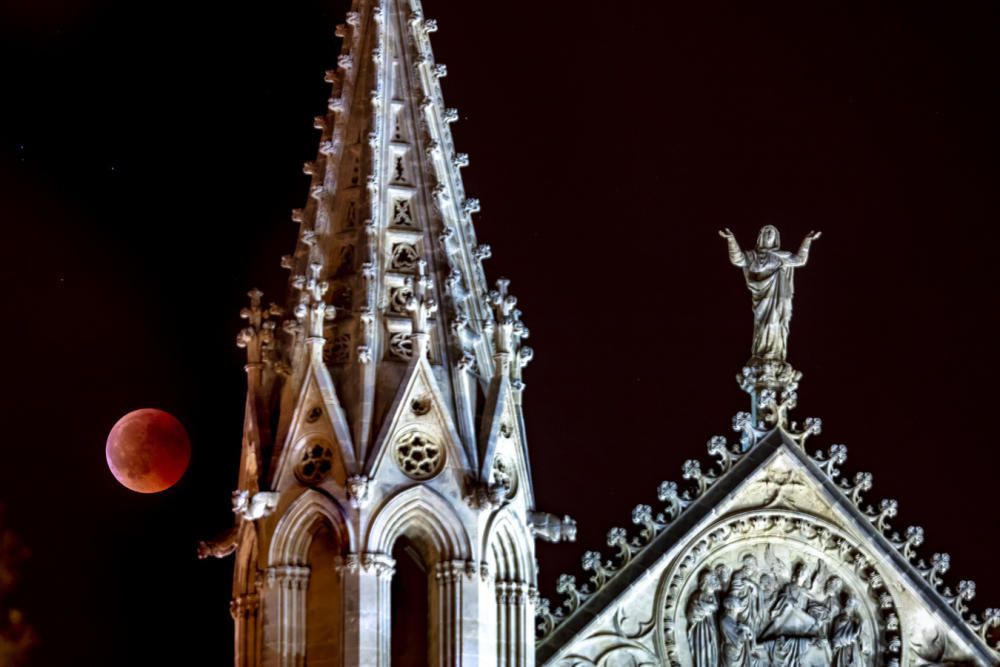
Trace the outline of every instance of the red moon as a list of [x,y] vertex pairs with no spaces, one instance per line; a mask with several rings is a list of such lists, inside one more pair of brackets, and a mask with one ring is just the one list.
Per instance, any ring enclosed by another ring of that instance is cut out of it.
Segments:
[[109,434],[106,445],[106,457],[109,468],[116,479],[128,489],[142,493],[156,493],[170,488],[182,477],[189,463],[191,450],[189,438],[182,424],[170,414],[160,410],[147,408],[128,413],[116,423]]

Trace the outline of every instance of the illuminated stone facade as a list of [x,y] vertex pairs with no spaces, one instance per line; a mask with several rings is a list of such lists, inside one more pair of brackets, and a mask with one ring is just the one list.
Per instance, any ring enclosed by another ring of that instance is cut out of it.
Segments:
[[[799,375],[783,358],[788,319],[757,318],[781,329],[772,346],[782,357],[749,363],[739,381],[752,397],[752,411],[735,417],[736,443],[717,436],[708,443],[716,465],[705,471],[696,460],[683,464],[687,489],[668,481],[659,488],[660,509],[640,504],[631,515],[635,530],[612,529],[607,537],[614,556],[585,552],[586,584],[564,574],[557,585],[565,599],[553,605],[537,596],[535,540],[567,541],[575,538],[574,520],[536,511],[522,409],[527,332],[506,279],[489,286],[482,266],[491,249],[477,240],[472,220],[480,205],[465,193],[460,172],[470,159],[455,149],[449,126],[459,115],[443,103],[440,81],[448,71],[432,55],[429,36],[436,28],[416,0],[357,0],[338,32],[343,41],[327,113],[315,119],[320,136],[317,158],[304,166],[312,179],[307,204],[291,213],[300,230],[296,247],[281,263],[291,273],[288,305],[264,307],[261,293],[252,291],[237,344],[246,349],[248,388],[234,528],[219,539],[202,544],[202,556],[236,556],[232,609],[237,667],[387,666],[405,647],[392,643],[401,558],[413,560],[427,584],[418,625],[427,636],[407,665],[664,665],[688,667],[857,667],[999,662],[987,640],[1000,615],[969,619],[965,607],[974,589],[964,581],[954,593],[940,585],[947,557],[921,561],[914,551],[923,539],[921,529],[894,530],[895,502],[867,506],[870,475],[841,476],[846,450],[836,446],[825,455],[808,456],[805,441],[820,429],[819,420],[789,421]],[[733,263],[755,262],[761,249],[744,254],[729,236]]]

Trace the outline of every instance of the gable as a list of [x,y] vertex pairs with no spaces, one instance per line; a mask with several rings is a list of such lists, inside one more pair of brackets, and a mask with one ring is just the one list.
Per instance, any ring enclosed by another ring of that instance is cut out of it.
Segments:
[[293,487],[298,483],[314,485],[328,481],[343,487],[349,470],[354,467],[354,451],[346,421],[327,369],[321,364],[313,363],[307,368],[288,425],[283,447],[276,452],[278,456],[273,475],[273,489],[282,491]]
[[511,484],[511,497],[520,489],[528,507],[534,507],[534,497],[520,411],[512,394],[509,377],[505,374],[499,374],[492,382],[482,421],[479,447],[481,467],[480,478],[493,485],[503,479]]
[[775,429],[744,454],[713,437],[708,450],[720,460],[716,468],[704,472],[697,460],[684,463],[684,476],[695,488],[682,492],[670,481],[660,486],[660,498],[667,506],[661,514],[642,504],[632,512],[639,534],[630,538],[622,528],[609,531],[608,542],[617,552],[611,560],[594,551],[584,554],[583,567],[591,574],[585,586],[564,574],[557,589],[568,598],[557,609],[540,602],[543,637],[537,646],[538,665],[573,665],[829,665],[838,659],[859,665],[919,665],[948,662],[993,665],[1000,661],[985,640],[990,624],[963,617],[970,586],[962,583],[958,594],[941,587],[947,557],[935,556],[930,565],[916,559],[914,549],[923,538],[920,529],[908,529],[902,538],[889,524],[896,512],[895,501],[881,501],[877,510],[867,506],[862,495],[871,488],[871,476],[864,472],[835,484],[847,450],[835,445],[829,456],[810,457],[783,430]]
[[[398,391],[388,411],[381,431],[366,466],[366,473],[371,478],[379,477],[382,470],[399,469],[400,473],[419,481],[433,477],[442,469],[465,470],[470,468],[466,452],[458,435],[446,403],[430,365],[425,357],[414,358],[409,366]],[[434,470],[406,469],[411,465],[419,466],[428,462],[410,457],[399,458],[400,446],[405,447],[407,442],[414,439],[432,448],[440,462],[440,467]]]

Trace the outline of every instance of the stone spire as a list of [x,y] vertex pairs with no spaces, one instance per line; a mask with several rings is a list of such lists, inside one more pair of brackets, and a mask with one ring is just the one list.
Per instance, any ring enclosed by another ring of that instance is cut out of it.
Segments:
[[317,158],[304,166],[312,177],[307,204],[291,213],[301,232],[294,253],[281,262],[292,273],[292,304],[303,303],[302,290],[314,271],[322,273],[329,288],[324,298],[336,309],[336,317],[324,321],[323,329],[304,333],[309,338],[324,337],[324,358],[345,415],[356,459],[368,460],[403,372],[413,357],[425,353],[438,377],[441,391],[471,455],[475,457],[473,422],[477,392],[469,374],[488,384],[494,372],[494,340],[484,333],[492,327],[493,316],[482,261],[490,256],[489,246],[479,245],[471,219],[480,203],[466,195],[459,170],[470,162],[467,155],[456,152],[449,125],[458,119],[458,111],[444,106],[440,82],[448,68],[434,60],[429,38],[437,23],[424,18],[419,2],[358,0],[336,33],[344,39],[337,69],[326,74],[333,87],[327,113],[316,118],[315,126],[321,133]]
[[[533,352],[522,344],[528,333],[505,278],[490,291],[481,264],[492,252],[477,241],[472,221],[480,202],[466,196],[460,174],[469,157],[456,152],[450,129],[459,112],[444,106],[440,85],[447,68],[433,59],[429,39],[437,24],[424,18],[419,0],[356,0],[338,34],[344,41],[337,68],[326,75],[333,87],[328,112],[314,122],[321,135],[316,159],[304,165],[312,179],[306,206],[291,213],[300,230],[294,252],[281,260],[291,273],[287,317],[277,308],[263,312],[257,291],[244,315],[251,323],[238,340],[247,349],[250,390],[244,427],[244,453],[234,505],[238,523],[224,538],[204,544],[201,555],[235,555],[233,602],[238,667],[289,667],[302,664],[388,665],[396,603],[389,583],[398,568],[416,567],[427,577],[426,614],[414,615],[427,621],[428,664],[534,665],[532,634],[536,579],[535,538],[568,542],[576,535],[573,519],[536,511],[522,412],[523,370]],[[285,317],[279,330],[271,317]]]

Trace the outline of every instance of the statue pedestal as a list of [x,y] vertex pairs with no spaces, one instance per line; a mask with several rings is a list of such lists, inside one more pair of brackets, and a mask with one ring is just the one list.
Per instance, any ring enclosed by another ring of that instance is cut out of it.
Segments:
[[778,360],[752,357],[736,378],[741,388],[752,396],[752,419],[755,426],[764,421],[767,427],[787,427],[787,411],[795,407],[797,397],[796,392],[802,373],[794,369],[789,363]]

